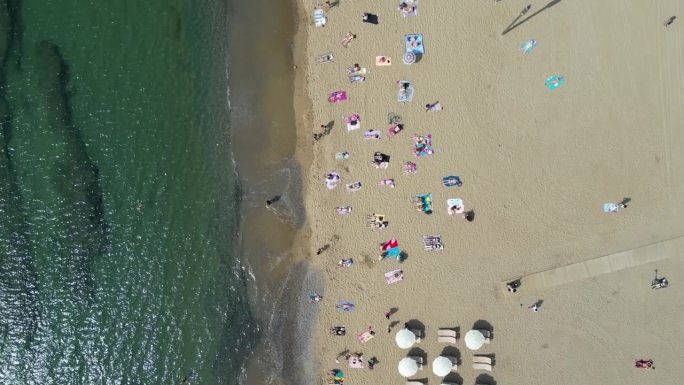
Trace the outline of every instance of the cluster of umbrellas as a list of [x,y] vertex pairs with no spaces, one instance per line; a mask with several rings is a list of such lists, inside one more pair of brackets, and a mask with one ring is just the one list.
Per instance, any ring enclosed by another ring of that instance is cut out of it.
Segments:
[[[447,375],[454,369],[456,365],[453,358],[444,356],[438,356],[433,360],[432,367],[433,373],[438,376],[443,377]],[[478,350],[486,343],[486,337],[480,330],[469,330],[464,337],[466,347],[471,350]],[[409,329],[405,328],[398,331],[395,336],[395,341],[400,349],[408,349],[416,343],[417,338],[414,332]],[[419,369],[419,363],[414,357],[405,357],[398,363],[398,372],[404,377],[410,377],[416,374]]]

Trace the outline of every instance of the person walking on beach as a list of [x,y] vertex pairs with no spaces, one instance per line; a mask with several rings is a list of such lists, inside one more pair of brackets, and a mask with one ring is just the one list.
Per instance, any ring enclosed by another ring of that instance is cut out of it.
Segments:
[[266,200],[267,207],[278,201],[281,199],[281,195],[277,195],[271,198]]
[[670,16],[664,23],[665,27],[668,27],[675,21],[676,17],[677,16]]
[[533,4],[529,4],[521,11],[520,16],[526,15],[525,14],[531,9],[532,5]]

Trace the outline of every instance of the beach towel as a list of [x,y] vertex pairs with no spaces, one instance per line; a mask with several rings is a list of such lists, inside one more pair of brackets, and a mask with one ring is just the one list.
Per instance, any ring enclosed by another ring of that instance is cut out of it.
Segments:
[[399,262],[401,262],[401,249],[398,247],[393,247],[382,253],[382,255],[381,255],[383,259],[396,257]]
[[340,152],[333,154],[335,155],[335,159],[339,161],[345,160],[349,158],[349,153],[347,152]]
[[355,305],[351,302],[343,300],[340,300],[336,302],[336,309],[341,312],[353,312],[355,309]]
[[392,61],[390,57],[388,56],[376,56],[375,61],[375,65],[378,66],[391,66]]
[[366,78],[362,75],[349,75],[349,80],[351,83],[364,82]]
[[360,190],[362,186],[362,184],[360,181],[356,181],[356,182],[348,184],[346,187],[348,192],[354,192]]
[[431,140],[431,134],[428,134],[424,136],[414,136],[414,155],[421,157],[432,155],[434,151]]
[[390,240],[382,244],[382,250],[385,251],[386,251],[392,248],[398,247],[398,240],[394,239],[390,239]]
[[433,210],[432,209],[432,200],[431,195],[429,192],[428,194],[424,194],[416,195],[416,199],[420,202],[421,208],[422,211],[427,214],[431,214]]
[[427,111],[429,112],[433,112],[442,111],[443,108],[439,102],[436,102],[436,103],[429,105],[428,106]]
[[565,78],[561,75],[554,75],[550,77],[545,81],[546,86],[551,90],[553,90],[562,85],[565,83]]
[[326,19],[325,12],[321,9],[315,9],[313,12],[313,17],[315,26],[318,27],[323,27],[325,26],[327,22],[327,17]]
[[402,80],[399,81],[400,87],[398,91],[397,100],[400,102],[411,102],[413,98],[414,88],[410,81]]
[[347,99],[347,95],[346,91],[335,91],[330,94],[328,99],[330,103],[335,103],[348,100]]
[[392,137],[402,131],[404,127],[403,128],[403,124],[397,124],[390,126],[388,129],[388,133],[390,137]]
[[442,178],[443,182],[444,187],[451,187],[455,186],[458,187],[462,186],[462,182],[459,176],[446,176]]
[[411,52],[417,55],[424,55],[425,51],[423,40],[423,34],[405,34],[405,52]]
[[346,122],[348,132],[360,129],[361,128],[360,121],[360,114],[358,113],[354,113],[350,116],[344,118],[345,124]]
[[355,355],[351,355],[348,360],[348,367],[351,368],[364,368],[363,362],[363,358]]
[[373,338],[375,336],[369,331],[367,331],[358,335],[358,339],[361,344],[363,344]]
[[403,270],[399,269],[395,269],[384,274],[385,278],[387,284],[392,284],[403,280],[404,279]]
[[604,203],[603,208],[603,212],[606,213],[618,213],[621,209],[620,205],[616,203]]
[[534,38],[530,40],[522,43],[520,47],[521,50],[523,54],[530,54],[535,47],[537,46],[537,42]]
[[[447,211],[449,215],[452,215],[458,213],[462,213],[465,211],[462,199],[458,198],[447,199]],[[450,209],[453,207],[457,207],[456,208],[455,210]]]
[[341,177],[335,172],[331,172],[326,178],[326,187],[329,189],[334,189],[341,180]]
[[418,0],[405,0],[401,2],[399,7],[400,13],[403,17],[408,17],[417,16],[418,14]]
[[381,131],[377,130],[370,130],[364,133],[364,139],[381,139]]

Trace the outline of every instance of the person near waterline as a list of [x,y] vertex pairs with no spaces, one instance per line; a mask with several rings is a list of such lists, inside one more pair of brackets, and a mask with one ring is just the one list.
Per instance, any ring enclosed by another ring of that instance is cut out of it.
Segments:
[[664,23],[664,24],[667,28],[669,26],[675,21],[676,17],[677,16],[670,16]]
[[277,195],[271,198],[266,200],[267,207],[278,201],[281,199],[281,195]]

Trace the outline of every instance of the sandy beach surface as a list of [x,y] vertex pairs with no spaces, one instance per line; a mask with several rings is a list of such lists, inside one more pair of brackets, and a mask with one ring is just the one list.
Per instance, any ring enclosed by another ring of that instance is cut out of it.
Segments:
[[[683,311],[684,299],[679,288],[684,277],[680,236],[684,235],[684,130],[684,23],[678,19],[667,28],[662,24],[672,14],[684,18],[682,2],[673,0],[655,2],[566,0],[534,2],[526,15],[519,15],[530,0],[419,1],[417,17],[401,17],[396,0],[343,0],[327,12],[327,26],[315,28],[311,13],[320,2],[303,0],[300,21],[308,25],[306,49],[295,59],[312,105],[299,111],[301,137],[310,145],[321,124],[335,121],[331,133],[315,142],[305,189],[313,268],[325,272],[325,285],[303,288],[323,295],[322,302],[307,304],[318,316],[312,335],[314,355],[304,366],[314,371],[318,383],[326,383],[326,371],[336,368],[345,371],[345,384],[405,383],[396,366],[407,355],[423,355],[428,365],[411,378],[425,383],[492,384],[669,384],[684,376]],[[425,54],[413,65],[403,65],[404,34],[422,33]],[[425,338],[410,349],[398,349],[393,338],[406,322],[424,329]],[[491,343],[474,352],[466,348],[463,335],[475,325],[493,331]],[[459,359],[459,369],[444,379],[433,374],[431,360],[443,353]],[[349,369],[339,353],[362,351],[364,359],[378,358],[374,369]],[[407,260],[378,260],[380,242],[396,238]],[[447,212],[447,199],[460,198],[476,214],[472,223]],[[421,158],[414,155],[412,136],[431,134],[435,153]],[[416,194],[431,194],[434,211],[430,216],[414,209],[411,200]],[[398,80],[410,80],[415,88],[412,102],[397,102]],[[455,345],[437,343],[437,328],[456,328],[461,336]],[[422,235],[441,234],[444,250],[428,252],[423,249]],[[487,355],[494,360],[491,373],[472,369],[473,353]],[[387,135],[389,112],[401,116],[405,129],[390,139]],[[373,231],[366,226],[367,214],[385,214],[389,228]],[[346,69],[355,63],[366,69],[366,81],[351,84]],[[376,150],[391,156],[388,169],[377,169],[370,163]],[[360,113],[361,128],[350,132],[340,117]],[[604,202],[620,202],[629,197],[627,207],[614,214],[603,213]],[[655,270],[671,282],[667,289],[651,290]],[[388,285],[383,274],[402,268],[405,280]],[[343,180],[332,190],[326,188],[325,174],[337,171]],[[563,75],[565,83],[551,91],[544,82],[553,75]],[[653,359],[657,370],[635,369],[635,359]],[[442,176],[460,175],[462,187],[444,187]],[[522,276],[519,292],[507,293],[504,282]],[[348,101],[328,103],[329,93],[345,89]],[[355,303],[354,312],[338,312],[335,305],[339,299]],[[356,337],[372,325],[376,337],[361,345]],[[378,15],[378,26],[361,22],[363,11]],[[345,324],[346,336],[330,336],[328,327]],[[314,58],[331,50],[334,62],[319,65]],[[417,172],[403,176],[401,163],[416,162]],[[392,66],[375,66],[375,56],[391,56]],[[519,47],[534,38],[538,45],[526,56]],[[358,36],[345,49],[339,42],[349,31]],[[439,101],[444,110],[426,113],[424,105]],[[380,140],[364,139],[365,130],[381,130]],[[360,180],[361,190],[348,193],[344,185]],[[337,215],[336,206],[352,206],[351,215]],[[342,258],[354,259],[351,268],[336,268]],[[397,187],[377,185],[382,178],[393,178]],[[336,161],[332,153],[349,152],[348,160]],[[528,310],[529,304],[542,300],[539,313]],[[398,309],[388,322],[383,314],[391,308]],[[387,328],[391,321],[397,323],[389,334]]]

